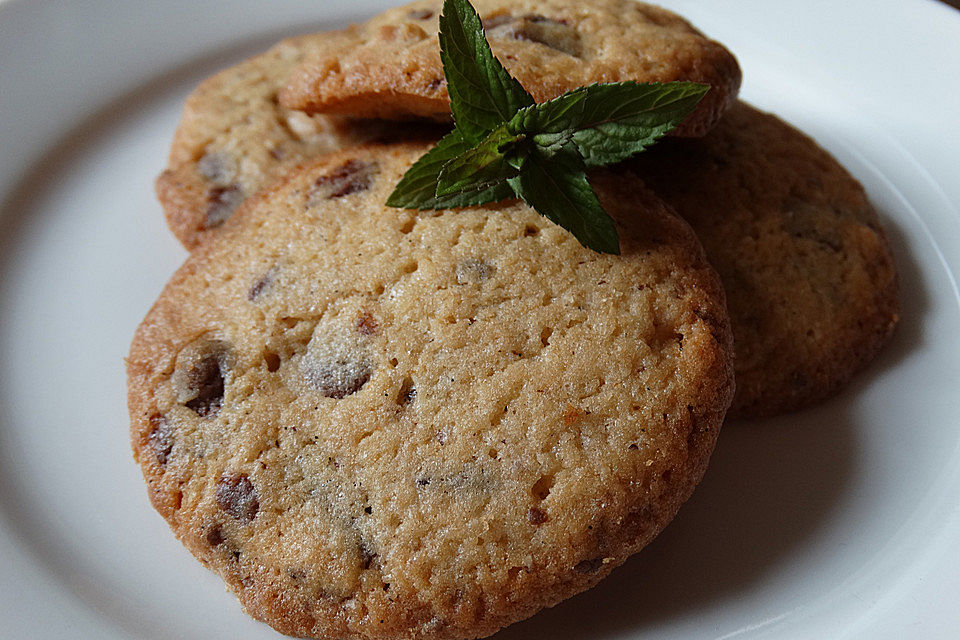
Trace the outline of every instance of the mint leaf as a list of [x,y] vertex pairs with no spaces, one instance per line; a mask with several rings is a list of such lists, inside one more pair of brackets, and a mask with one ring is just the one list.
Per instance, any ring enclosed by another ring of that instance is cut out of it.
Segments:
[[445,0],[439,21],[441,56],[454,120],[464,139],[474,144],[478,143],[493,129],[512,118],[519,109],[534,104],[533,100],[516,79],[511,76],[494,56],[484,35],[480,18],[467,0]]
[[440,173],[435,193],[439,197],[488,188],[504,182],[517,174],[517,169],[512,166],[507,155],[524,136],[511,134],[505,125],[501,125],[487,136],[479,145],[446,163]]
[[468,0],[444,0],[439,33],[442,60],[456,128],[407,171],[387,201],[387,206],[424,209],[465,207],[519,196],[533,208],[572,233],[584,245],[596,251],[619,254],[618,236],[613,220],[604,211],[586,176],[586,168],[619,162],[647,148],[690,115],[710,86],[690,82],[658,83],[628,82],[590,85],[566,93],[546,103],[536,104],[515,78],[510,76],[492,53],[484,35],[481,20]]
[[586,167],[576,148],[570,144],[551,154],[535,149],[528,154],[518,175],[508,180],[511,187],[524,201],[543,215],[571,232],[582,245],[599,252],[620,254],[618,235],[612,219],[604,210],[588,181],[585,172]]
[[478,205],[514,197],[512,189],[504,183],[486,188],[440,197],[436,195],[437,186],[441,170],[449,161],[470,150],[472,145],[466,142],[457,129],[446,136],[432,149],[415,163],[405,174],[387,200],[386,206],[411,209],[443,209]]
[[601,166],[621,161],[642,151],[681,123],[693,110],[709,89],[708,85],[690,82],[654,83],[623,82],[591,85],[564,94],[553,100],[521,109],[509,122],[510,131],[531,135],[536,143],[546,148],[554,149],[571,141],[575,144],[587,166]]

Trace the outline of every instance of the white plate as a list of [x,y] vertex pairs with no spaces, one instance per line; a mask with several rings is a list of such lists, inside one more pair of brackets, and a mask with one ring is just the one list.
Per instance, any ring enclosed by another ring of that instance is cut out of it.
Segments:
[[[959,140],[960,13],[928,0],[771,1],[716,3],[676,0],[671,4],[739,55],[745,74],[743,96],[799,125],[830,149],[863,181],[889,228],[902,276],[904,319],[892,346],[840,397],[815,409],[762,424],[728,424],[704,484],[661,538],[596,589],[501,634],[503,638],[848,638],[960,638],[960,373],[960,311],[954,274],[960,273]],[[282,1],[165,2],[13,0],[0,5],[0,559],[0,638],[274,638],[273,631],[246,618],[231,596],[177,544],[151,506],[129,453],[122,359],[135,326],[184,254],[166,230],[152,190],[187,91],[208,73],[264,48],[283,34],[325,27],[366,16],[385,5],[385,0],[354,0],[349,3]]]

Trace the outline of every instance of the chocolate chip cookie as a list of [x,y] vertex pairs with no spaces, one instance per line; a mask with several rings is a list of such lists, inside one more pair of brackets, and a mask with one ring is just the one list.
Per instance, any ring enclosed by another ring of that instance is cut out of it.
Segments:
[[[699,136],[706,132],[736,98],[742,76],[735,58],[720,44],[710,40],[679,16],[658,7],[630,0],[477,0],[473,3],[483,21],[493,52],[539,103],[593,82],[689,80],[712,85],[696,111],[673,133],[684,136]],[[288,107],[307,111],[404,120],[412,116],[451,121],[448,95],[440,58],[438,32],[440,0],[421,0],[386,12],[346,31],[343,38],[312,49],[281,92],[281,103]]]
[[297,164],[320,153],[354,145],[382,135],[388,129],[382,123],[358,121],[336,116],[308,115],[280,107],[277,94],[289,74],[311,47],[338,42],[343,36],[338,32],[288,38],[266,52],[219,73],[203,82],[188,98],[170,151],[168,167],[157,179],[156,189],[171,229],[186,247],[192,249],[233,213],[245,199]]
[[227,582],[250,614],[286,634],[323,638],[473,638],[486,635],[595,584],[659,533],[690,494],[704,472],[732,393],[732,345],[722,288],[690,229],[630,174],[599,170],[592,177],[601,200],[618,225],[623,255],[602,255],[583,248],[572,235],[517,201],[452,211],[418,212],[385,208],[388,194],[426,146],[371,146],[332,154],[305,166],[254,198],[177,271],[136,333],[127,364],[132,443],[152,501],[186,547]]
[[761,417],[801,408],[833,394],[874,357],[891,336],[899,318],[897,275],[888,242],[879,220],[861,185],[828,153],[807,136],[773,116],[740,102],[729,111],[713,131],[700,140],[667,140],[632,161],[632,166],[655,192],[687,219],[696,231],[713,266],[718,270],[726,290],[735,341],[737,392],[730,415]]

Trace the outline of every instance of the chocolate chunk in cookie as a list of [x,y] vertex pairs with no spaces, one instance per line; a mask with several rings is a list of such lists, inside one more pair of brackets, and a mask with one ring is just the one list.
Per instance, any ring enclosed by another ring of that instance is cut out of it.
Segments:
[[221,407],[224,395],[224,377],[230,365],[231,359],[228,345],[222,341],[203,338],[185,347],[178,356],[175,369],[171,379],[175,389],[178,402],[191,409],[198,415],[202,417],[217,413]]

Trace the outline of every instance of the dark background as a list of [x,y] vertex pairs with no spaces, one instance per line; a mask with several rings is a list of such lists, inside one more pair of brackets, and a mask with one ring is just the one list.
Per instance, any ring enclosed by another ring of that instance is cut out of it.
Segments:
[[945,3],[955,8],[960,9],[960,0],[943,0]]

